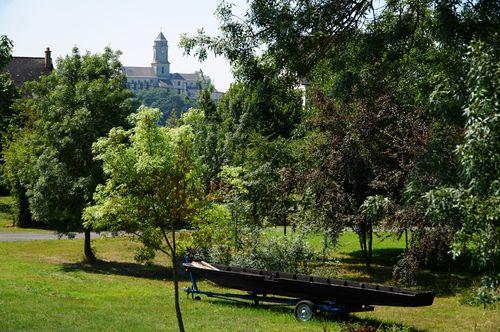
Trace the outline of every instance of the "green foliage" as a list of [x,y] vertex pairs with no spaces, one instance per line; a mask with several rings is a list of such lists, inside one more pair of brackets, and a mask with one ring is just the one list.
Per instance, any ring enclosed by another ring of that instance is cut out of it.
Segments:
[[[288,86],[278,76],[266,81],[253,84],[234,84],[217,105],[212,102],[208,90],[202,91],[199,102],[200,109],[190,111],[183,116],[181,121],[192,126],[195,133],[195,147],[205,166],[203,177],[206,192],[212,193],[231,210],[233,221],[249,225],[261,226],[267,223],[278,224],[285,224],[294,200],[290,195],[287,173],[287,167],[293,161],[293,155],[288,147],[288,141],[301,117],[300,95],[292,88]],[[234,189],[232,181],[239,181],[239,187]]]
[[226,158],[227,152],[224,146],[224,139],[225,133],[221,126],[219,114],[217,112],[216,106],[211,99],[209,89],[206,89],[201,92],[199,99],[200,109],[192,109],[183,115],[181,121],[191,126],[195,134],[195,146],[197,153],[200,157],[205,167],[203,174],[203,183],[207,192],[211,187],[218,179],[218,173],[220,172],[224,159]]
[[202,242],[198,242],[198,247],[190,247],[190,254],[195,258],[209,261],[215,263],[274,271],[282,271],[294,273],[307,273],[309,270],[307,263],[314,257],[314,251],[308,243],[303,235],[290,235],[285,237],[278,235],[270,235],[263,231],[255,228],[243,227],[234,224],[226,223],[225,227],[220,228],[212,226],[211,231],[211,235]]
[[216,11],[220,24],[221,35],[216,37],[207,35],[203,29],[199,30],[196,36],[190,37],[183,35],[181,39],[181,45],[189,55],[192,51],[200,60],[206,59],[208,51],[224,56],[231,62],[238,75],[248,78],[256,78],[261,68],[258,58],[259,51],[265,49],[261,57],[265,59],[274,59],[279,71],[298,72],[302,74],[310,69],[328,50],[332,43],[332,36],[350,30],[359,24],[361,18],[368,7],[368,1],[361,2],[321,0],[309,2],[288,0],[277,3],[270,0],[250,1],[248,11],[243,20],[233,14],[232,4],[222,1]]
[[[102,182],[103,175],[100,163],[93,160],[91,149],[93,143],[106,134],[114,126],[125,124],[125,120],[135,107],[131,100],[132,94],[125,87],[125,80],[119,60],[120,53],[106,48],[102,54],[81,54],[75,47],[71,55],[58,59],[56,68],[50,75],[43,77],[39,81],[25,84],[21,97],[13,107],[16,111],[12,129],[4,145],[7,149],[4,153],[6,179],[11,189],[18,197],[21,215],[29,215],[28,208],[36,221],[45,223],[60,232],[82,230],[82,210],[92,202],[92,196],[98,183]],[[91,260],[95,259],[90,246],[90,230],[86,229],[86,238],[84,250],[86,259]]]
[[161,124],[165,124],[169,118],[177,116],[178,118],[189,109],[196,106],[196,101],[188,98],[188,97],[179,95],[171,90],[163,88],[154,88],[152,89],[142,90],[137,93],[137,98],[144,105],[153,108],[159,108],[162,114],[161,119]]
[[3,68],[11,59],[12,46],[13,46],[12,42],[7,36],[3,35],[0,38],[0,134],[3,135],[6,131],[9,124],[12,113],[11,106],[14,100],[17,96],[17,91],[14,84],[10,78],[9,74],[1,72]]
[[499,230],[500,206],[500,175],[499,170],[500,152],[500,112],[499,108],[500,98],[500,70],[498,54],[498,48],[479,42],[474,42],[471,47],[470,66],[467,83],[469,95],[464,112],[467,119],[464,142],[456,149],[463,175],[458,188],[438,188],[428,193],[428,212],[436,223],[452,219],[459,223],[458,231],[454,238],[453,252],[456,257],[468,251],[473,256],[475,265],[486,274],[477,293],[478,300],[482,302],[498,301],[498,294],[500,279],[497,264],[500,259],[500,234]]
[[92,202],[92,195],[97,184],[102,181],[101,165],[93,160],[91,149],[93,143],[106,134],[114,126],[124,124],[125,119],[132,110],[133,105],[130,101],[131,93],[124,87],[124,78],[118,58],[120,53],[106,48],[102,54],[93,54],[87,53],[82,56],[75,47],[71,56],[58,59],[56,69],[53,73],[37,82],[30,83],[25,90],[24,96],[15,106],[19,113],[18,118],[21,129],[18,139],[27,142],[22,133],[36,136],[37,151],[29,150],[36,154],[30,158],[32,162],[21,166],[19,173],[24,173],[26,167],[33,169],[33,175],[27,185],[32,211],[35,219],[50,224],[61,231],[69,231],[81,229],[81,214],[85,206]]
[[[460,112],[469,98],[470,81],[490,84],[499,73],[482,71],[469,80],[465,79],[470,66],[467,47],[475,37],[490,45],[497,45],[499,17],[499,3],[486,1],[388,1],[375,8],[371,2],[291,1],[276,2],[255,0],[250,2],[244,17],[236,17],[230,4],[223,2],[218,9],[221,35],[213,37],[200,30],[196,36],[183,36],[181,43],[186,51],[204,59],[209,51],[228,58],[239,81],[230,90],[213,115],[197,123],[210,122],[212,128],[221,134],[211,140],[212,149],[203,149],[207,160],[217,160],[208,177],[217,185],[223,166],[233,167],[245,190],[229,196],[233,222],[248,225],[281,224],[288,220],[307,229],[321,230],[326,239],[324,243],[335,242],[346,227],[357,227],[364,243],[381,219],[400,236],[412,231],[402,258],[395,268],[395,273],[413,281],[417,271],[424,266],[434,268],[447,264],[451,275],[451,249],[466,213],[452,204],[445,205],[446,212],[439,216],[438,201],[455,195],[456,191],[430,190],[443,187],[463,188],[460,163],[466,163],[480,174],[469,187],[487,188],[493,164],[497,166],[497,144],[487,130],[464,131],[468,115]],[[299,112],[295,104],[289,102],[298,83],[308,79],[307,95],[309,107]],[[496,101],[488,102],[493,86],[474,92],[476,107],[492,108]],[[472,135],[489,139],[483,146],[463,145]],[[470,157],[464,158],[454,152],[457,145]],[[497,131],[494,116],[487,120],[493,132]],[[498,212],[492,209],[488,215],[492,218]],[[425,212],[432,203],[437,207]],[[459,192],[460,200],[468,195]]]
[[11,195],[18,197],[14,202],[16,212],[14,216],[15,222],[19,227],[26,227],[32,222],[27,195],[26,191],[30,184],[36,182],[36,171],[34,166],[37,162],[37,157],[40,153],[41,149],[38,143],[39,136],[33,130],[26,128],[10,132],[2,148],[2,155],[4,162],[2,166],[2,173],[5,184],[9,187]]
[[117,230],[124,230],[137,236],[144,247],[135,256],[142,260],[153,259],[155,251],[161,251],[171,257],[174,270],[175,301],[179,330],[184,330],[179,301],[177,266],[179,261],[176,237],[176,229],[194,224],[196,217],[203,208],[204,198],[200,177],[202,170],[200,161],[195,152],[193,130],[188,124],[177,127],[163,127],[158,125],[161,117],[161,112],[157,109],[141,107],[138,112],[130,117],[133,127],[130,131],[119,127],[111,129],[108,137],[100,139],[94,146],[94,152],[97,160],[102,161],[107,180],[105,184],[98,186],[94,198],[96,203],[85,210],[86,224],[100,229]]
[[241,238],[243,239],[241,249],[232,254],[230,264],[237,266],[243,266],[251,268],[268,270],[273,271],[281,271],[295,273],[308,273],[307,263],[313,258],[314,254],[311,248],[307,243],[302,236],[290,236],[284,237],[277,235],[269,237],[256,234],[252,234]]
[[2,69],[11,59],[11,53],[13,44],[11,40],[5,35],[1,35],[0,38],[0,69]]
[[88,223],[98,228],[114,230],[126,230],[139,235],[145,246],[164,250],[167,243],[160,245],[164,239],[161,230],[172,230],[190,224],[193,220],[200,198],[200,184],[199,177],[201,170],[201,165],[195,155],[193,143],[194,136],[190,127],[186,125],[174,128],[158,126],[161,115],[159,110],[142,107],[137,114],[130,117],[134,127],[128,130],[118,127],[111,130],[107,138],[100,139],[94,146],[95,158],[103,162],[103,169],[108,178],[105,184],[98,187],[94,196],[96,204],[86,209],[85,217]]

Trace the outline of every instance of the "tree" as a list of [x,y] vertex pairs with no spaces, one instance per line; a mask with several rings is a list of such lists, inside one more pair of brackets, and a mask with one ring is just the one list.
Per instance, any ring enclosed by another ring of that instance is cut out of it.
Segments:
[[465,138],[456,150],[462,171],[462,176],[457,187],[442,187],[431,190],[426,194],[427,202],[427,212],[432,220],[458,221],[458,231],[453,238],[453,255],[458,256],[469,252],[473,257],[472,263],[484,274],[477,295],[478,300],[484,303],[499,300],[498,293],[500,286],[500,279],[497,266],[500,259],[500,153],[500,64],[498,44],[489,45],[482,42],[476,41],[470,46],[469,63],[470,68],[467,79],[468,98],[463,111],[466,117]]
[[6,132],[12,113],[11,106],[14,100],[17,96],[17,91],[14,84],[10,78],[9,74],[1,72],[4,66],[11,60],[12,42],[6,35],[0,36],[0,134],[4,134]]
[[[12,105],[14,101],[18,96],[18,92],[13,82],[10,78],[9,74],[5,73],[0,73],[0,132],[2,144],[0,150],[4,155],[5,153],[4,148],[7,131],[13,117]],[[15,216],[15,223],[20,227],[27,227],[31,222],[31,215],[29,211],[29,204],[26,195],[26,189],[20,182],[13,179],[14,174],[9,172],[5,167],[4,162],[5,156],[2,160],[2,180],[1,187],[5,186],[10,187],[12,195],[16,195],[17,201],[15,202],[17,209],[17,213]],[[0,36],[0,71],[11,60],[12,42],[6,35]],[[12,147],[12,151],[19,150],[19,156],[24,156],[21,145],[20,147]],[[18,166],[25,162],[24,157],[20,157]],[[24,174],[17,174],[21,178]]]
[[173,116],[179,117],[189,109],[196,106],[196,100],[189,99],[187,96],[182,96],[166,88],[152,88],[154,89],[140,90],[137,94],[137,98],[146,106],[160,109],[162,114],[161,123],[165,124],[167,120]]
[[323,58],[333,44],[342,33],[350,31],[362,23],[364,14],[369,8],[369,1],[364,0],[356,1],[345,0],[337,1],[329,0],[297,1],[289,0],[277,2],[272,0],[255,0],[249,2],[249,9],[243,19],[233,14],[232,4],[225,1],[221,2],[216,12],[220,22],[221,36],[208,36],[202,28],[196,36],[190,37],[183,35],[181,39],[181,45],[188,54],[192,52],[202,60],[206,59],[208,51],[224,56],[230,61],[238,77],[247,80],[258,79],[262,66],[258,54],[263,50],[262,58],[274,60],[278,71],[293,74],[297,73],[301,77],[312,69],[319,59]]
[[85,210],[86,225],[113,230],[124,230],[136,234],[143,243],[143,257],[152,257],[157,249],[171,257],[175,295],[175,306],[179,330],[184,332],[184,328],[179,300],[177,265],[179,260],[176,230],[192,223],[196,215],[200,210],[202,187],[200,176],[202,170],[200,160],[195,154],[193,133],[191,127],[187,125],[173,128],[158,126],[161,115],[160,110],[143,107],[130,118],[134,126],[130,131],[119,128],[112,129],[107,138],[100,139],[94,146],[96,160],[103,161],[103,168],[108,178],[105,184],[99,186],[95,195],[95,204]]
[[[242,92],[257,82],[263,86],[277,78],[291,89],[305,78],[309,81],[308,95],[312,108],[304,113],[299,126],[293,125],[293,143],[303,147],[304,153],[293,167],[301,199],[299,211],[335,238],[344,227],[353,225],[353,220],[361,220],[362,204],[370,197],[379,195],[391,200],[397,208],[391,222],[400,237],[406,229],[413,229],[408,249],[396,269],[405,270],[411,276],[419,268],[431,262],[442,263],[442,258],[451,262],[450,251],[454,236],[460,225],[441,218],[433,221],[421,211],[427,206],[423,195],[433,188],[457,186],[460,177],[459,160],[453,149],[464,140],[462,134],[466,119],[459,111],[466,100],[467,46],[474,38],[495,44],[500,18],[499,2],[485,1],[423,0],[385,1],[376,9],[372,1],[337,1],[325,0],[303,1],[285,0],[278,3],[270,0],[252,0],[244,17],[235,16],[231,5],[223,1],[217,10],[221,32],[219,36],[209,36],[201,29],[196,36],[183,36],[181,43],[187,53],[193,53],[203,60],[209,52],[224,56],[231,62]],[[246,114],[232,132],[247,140],[252,127],[260,127],[259,117],[245,112],[246,103],[231,104],[232,115]],[[269,105],[274,99],[258,97],[263,105]],[[277,96],[275,105],[284,100],[283,96]]]
[[225,145],[225,138],[226,133],[223,126],[220,114],[217,110],[217,105],[211,100],[211,89],[203,89],[200,93],[198,103],[200,108],[191,110],[187,115],[182,118],[182,122],[191,126],[195,134],[195,145],[197,153],[200,157],[204,166],[204,171],[202,177],[206,193],[215,189],[214,186],[219,180],[218,175],[225,160],[227,160],[229,152]]
[[[12,128],[15,133],[7,144],[11,151],[3,155],[12,175],[30,174],[29,179],[12,177],[12,183],[20,183],[26,188],[32,214],[37,221],[44,222],[61,232],[82,231],[82,210],[92,202],[92,196],[97,184],[104,181],[100,162],[93,160],[91,151],[92,145],[98,138],[106,135],[112,127],[126,124],[125,119],[134,109],[131,92],[125,88],[125,78],[121,71],[119,53],[106,48],[102,54],[80,54],[76,47],[71,55],[58,60],[56,68],[49,76],[42,77],[40,81],[27,83],[23,96],[15,105],[17,128]],[[84,256],[89,261],[95,260],[90,241],[90,228],[85,227]],[[22,157],[29,163],[18,163],[21,151],[35,154],[30,157]],[[28,136],[32,136],[36,149],[30,148]],[[27,144],[24,149],[19,149],[23,142]]]
[[391,203],[389,199],[379,195],[369,196],[363,203],[360,208],[360,219],[354,229],[358,233],[361,247],[364,256],[367,269],[370,268],[373,250],[373,232],[375,226],[382,227],[381,223],[386,216],[390,213]]
[[29,199],[27,195],[27,189],[29,184],[34,182],[35,178],[34,166],[36,162],[36,156],[40,153],[40,149],[38,145],[38,137],[35,131],[29,128],[18,129],[19,130],[9,132],[9,135],[4,143],[2,151],[2,157],[5,162],[2,169],[5,182],[10,189],[11,195],[15,196],[17,201],[15,202],[17,209],[17,213],[14,218],[16,225],[21,228],[28,227],[33,224],[32,216],[30,210]]

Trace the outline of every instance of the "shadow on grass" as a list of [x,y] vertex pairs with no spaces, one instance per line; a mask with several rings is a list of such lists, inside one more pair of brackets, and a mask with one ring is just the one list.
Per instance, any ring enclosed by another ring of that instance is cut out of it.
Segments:
[[[335,323],[342,324],[347,332],[351,326],[354,331],[365,326],[375,328],[376,331],[404,331],[419,332],[420,330],[397,323],[381,321],[376,319],[366,318],[362,318],[352,315],[343,318],[333,314],[324,312],[320,312],[315,315],[315,320],[324,323]],[[262,304],[256,305],[250,302],[238,301],[232,301],[221,299],[212,299],[203,297],[202,300],[212,304],[224,307],[234,307],[246,309],[250,308],[257,311],[264,311],[274,313],[286,314],[290,315],[290,319],[294,319],[294,309],[292,306],[271,304]],[[307,324],[306,322],[302,324]]]
[[[345,330],[350,331],[349,327],[353,327],[352,331],[366,331],[362,328],[370,326],[374,328],[374,331],[380,332],[385,331],[392,331],[419,332],[425,330],[418,329],[414,327],[408,326],[398,323],[381,321],[376,319],[368,318],[360,318],[356,316],[350,315],[345,322],[347,329]],[[371,330],[365,329],[369,331]]]
[[[367,269],[364,260],[363,254],[360,250],[347,253],[345,257],[340,258],[339,262],[357,275],[353,280],[361,282],[386,284],[390,283],[394,283],[393,272],[393,268],[399,260],[404,252],[402,248],[373,249],[372,263],[369,271]],[[468,267],[471,263],[467,261],[459,261],[454,264],[452,270],[451,279],[447,270],[447,266],[430,270],[423,270],[417,273],[416,280],[417,289],[433,290],[439,296],[445,296],[454,295],[461,292],[472,285],[474,281],[474,275]],[[409,285],[400,284],[401,288]]]
[[420,288],[433,290],[437,296],[450,296],[462,293],[466,290],[469,290],[474,283],[475,278],[473,275],[464,273],[452,273],[451,282],[448,278],[448,274],[444,273],[429,271],[420,271],[416,277],[416,283]]
[[[372,260],[372,265],[387,266],[392,267],[398,262],[404,252],[404,248],[381,248],[379,249],[373,249]],[[351,252],[347,253],[347,257],[340,258],[341,263],[351,264],[355,263],[356,264],[360,263],[364,264],[364,260],[363,253],[361,250]]]
[[[64,263],[61,268],[65,272],[84,271],[82,272],[112,275],[119,275],[142,278],[161,280],[165,280],[172,279],[173,272],[171,267],[167,267],[155,264],[144,265],[142,264],[127,262],[119,262],[99,260],[91,264],[83,262],[73,263]],[[181,274],[180,279],[184,281],[184,277]]]

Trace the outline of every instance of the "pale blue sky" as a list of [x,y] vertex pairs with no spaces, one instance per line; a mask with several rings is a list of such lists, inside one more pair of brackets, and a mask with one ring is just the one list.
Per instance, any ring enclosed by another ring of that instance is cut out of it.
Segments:
[[[152,60],[152,45],[161,28],[169,43],[169,57],[172,72],[192,72],[200,68],[211,77],[217,89],[225,92],[232,80],[229,63],[224,59],[211,57],[201,64],[193,57],[184,56],[178,46],[180,33],[194,34],[199,27],[204,27],[210,34],[216,34],[218,25],[217,21],[213,14],[218,1],[214,0],[134,0],[6,0],[0,0],[0,35],[5,34],[14,41],[13,54],[19,56],[43,56],[45,47],[50,47],[54,58],[70,53],[73,46],[77,46],[82,50],[94,52],[102,51],[108,45],[123,52],[121,60],[124,65],[135,66],[149,66]],[[237,12],[243,12],[247,5],[245,0],[233,0],[237,7]]]

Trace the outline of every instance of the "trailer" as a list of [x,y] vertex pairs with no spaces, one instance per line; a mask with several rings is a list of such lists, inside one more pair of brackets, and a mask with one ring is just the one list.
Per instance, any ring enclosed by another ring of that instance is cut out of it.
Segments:
[[[235,301],[251,301],[256,305],[262,302],[291,306],[295,307],[295,317],[301,321],[310,320],[317,311],[328,312],[341,316],[354,312],[373,311],[374,305],[415,307],[432,305],[435,294],[431,291],[423,292],[416,292],[389,286],[375,285],[344,280],[324,278],[314,276],[272,271],[249,269],[208,263],[201,261],[193,261],[183,263],[191,282],[191,287],[184,288],[185,292],[195,300],[201,299],[200,295]],[[246,294],[223,293],[202,291],[197,287],[196,277],[204,278],[222,287],[246,291]]]

